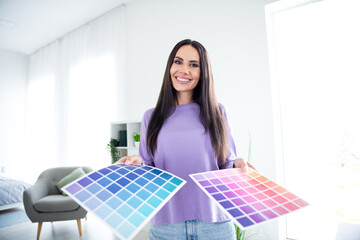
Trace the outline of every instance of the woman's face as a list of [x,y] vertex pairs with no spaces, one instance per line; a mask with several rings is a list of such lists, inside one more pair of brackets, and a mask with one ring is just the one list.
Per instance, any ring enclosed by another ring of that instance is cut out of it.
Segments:
[[176,54],[170,69],[170,74],[172,81],[172,86],[177,90],[178,94],[186,93],[190,93],[192,94],[194,89],[197,85],[199,81],[200,75],[200,57],[198,52],[195,48],[190,45],[185,45],[180,47]]

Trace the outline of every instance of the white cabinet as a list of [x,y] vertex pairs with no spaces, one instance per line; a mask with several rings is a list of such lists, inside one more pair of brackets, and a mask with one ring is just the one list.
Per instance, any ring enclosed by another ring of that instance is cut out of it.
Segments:
[[140,130],[141,122],[139,121],[134,121],[130,122],[112,122],[111,125],[111,138],[116,139],[119,143],[120,145],[115,148],[119,151],[120,151],[120,157],[134,155],[139,153],[139,149],[135,145],[135,143],[133,135],[136,134],[140,134]]

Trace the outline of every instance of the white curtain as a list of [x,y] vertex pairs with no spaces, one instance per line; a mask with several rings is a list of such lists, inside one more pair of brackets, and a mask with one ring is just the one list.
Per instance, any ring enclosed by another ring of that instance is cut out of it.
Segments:
[[286,232],[278,239],[352,239],[340,234],[344,231],[352,237],[359,238],[351,229],[360,227],[351,224],[360,222],[360,129],[359,125],[360,119],[358,108],[360,101],[359,88],[360,70],[359,72],[360,34],[358,30],[360,2],[356,0],[344,0],[322,1],[311,4],[307,1],[282,1],[269,5],[273,7],[268,23],[272,34],[267,38],[273,41],[269,46],[272,54],[271,63],[274,102],[273,107],[278,110],[274,114],[278,128],[276,129],[278,158],[283,160],[282,166],[286,186],[311,204],[308,208],[286,217]]
[[[24,173],[29,181],[34,181],[41,171],[49,167],[71,165],[87,165],[95,169],[110,163],[109,156],[105,149],[110,136],[110,122],[116,120],[123,110],[125,97],[124,78],[125,74],[124,59],[124,32],[125,6],[121,6],[90,22],[73,32],[39,50],[30,56],[27,104],[26,135],[24,167]],[[29,172],[28,169],[35,169]]]

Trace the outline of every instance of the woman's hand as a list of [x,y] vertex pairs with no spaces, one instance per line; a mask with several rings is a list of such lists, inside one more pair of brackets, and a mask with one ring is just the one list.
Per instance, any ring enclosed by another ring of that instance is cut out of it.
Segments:
[[234,168],[240,168],[244,171],[246,172],[248,170],[248,166],[249,167],[255,170],[257,169],[250,163],[246,161],[242,158],[237,158],[236,160],[235,158],[234,164]]
[[141,157],[138,155],[134,155],[130,156],[126,156],[121,158],[116,162],[115,163],[115,164],[119,163],[127,165],[141,165],[143,161]]

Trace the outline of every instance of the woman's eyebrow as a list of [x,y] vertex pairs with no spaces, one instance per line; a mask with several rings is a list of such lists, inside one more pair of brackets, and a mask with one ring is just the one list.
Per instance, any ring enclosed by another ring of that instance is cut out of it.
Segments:
[[[183,61],[184,61],[184,59],[178,56],[175,57],[175,58],[180,60]],[[193,63],[194,62],[199,63],[199,61],[197,60],[191,60],[188,62],[192,62]]]
[[192,62],[199,63],[199,61],[195,60],[191,60],[188,62]]

